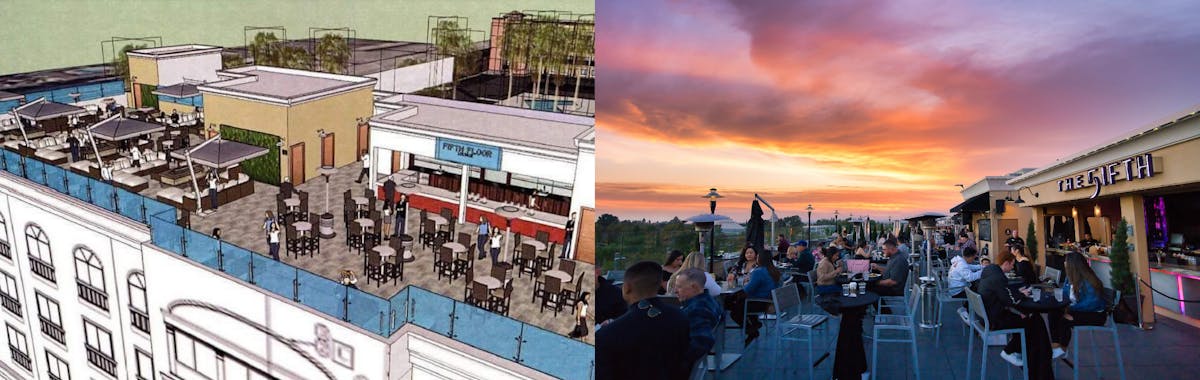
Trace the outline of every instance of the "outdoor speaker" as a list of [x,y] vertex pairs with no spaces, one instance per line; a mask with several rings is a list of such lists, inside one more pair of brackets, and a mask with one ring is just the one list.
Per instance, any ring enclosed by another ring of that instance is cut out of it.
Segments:
[[996,200],[995,203],[995,209],[994,207],[995,212],[999,214],[1003,214],[1005,211],[1006,201],[1004,200]]

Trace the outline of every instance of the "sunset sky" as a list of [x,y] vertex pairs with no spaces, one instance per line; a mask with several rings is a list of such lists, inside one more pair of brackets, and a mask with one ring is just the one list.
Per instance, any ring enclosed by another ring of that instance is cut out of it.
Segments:
[[628,219],[662,220],[707,212],[707,202],[698,197],[714,186],[725,196],[717,212],[744,221],[755,191],[773,203],[781,216],[799,214],[811,202],[815,217],[831,216],[834,210],[880,219],[948,209],[962,200],[955,183],[971,184],[986,175],[1001,175],[1023,167],[1038,167],[1164,118],[1200,108],[1200,24],[1193,21],[1200,4],[1120,2],[1067,4],[1058,2],[851,2],[618,0],[597,2],[598,112],[600,135],[597,194],[599,211]]

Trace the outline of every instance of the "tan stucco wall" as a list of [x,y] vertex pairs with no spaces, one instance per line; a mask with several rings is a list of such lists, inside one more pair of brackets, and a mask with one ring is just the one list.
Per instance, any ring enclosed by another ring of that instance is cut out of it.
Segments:
[[[1000,225],[1000,220],[1007,219],[1016,219],[1018,233],[1023,239],[1027,238],[1026,234],[1028,226],[1033,214],[1031,208],[1021,207],[1012,202],[1005,202],[1005,213],[995,213],[995,202],[1008,196],[1010,192],[994,192],[989,195],[989,204],[993,210],[985,214],[981,213],[972,214],[971,223],[972,230],[976,232],[976,243],[981,253],[986,245],[990,254],[995,254],[996,250],[1003,248],[1007,238],[1004,234],[1004,229]],[[983,219],[991,219],[991,239],[990,243],[981,239],[977,221]],[[1038,235],[1039,244],[1044,243],[1045,237]],[[1044,252],[1044,249],[1039,251]]]
[[196,107],[188,105],[171,102],[163,101],[161,96],[159,100],[159,105],[158,109],[166,114],[170,114],[172,110],[176,110],[181,114],[194,111]]
[[[227,125],[238,128],[256,131],[282,137],[286,134],[287,110],[284,106],[265,103],[209,93],[204,93],[203,98],[205,113],[205,128],[212,127],[219,129],[221,125]],[[281,160],[281,167],[286,168],[286,162]]]
[[[369,86],[361,89],[291,106],[287,111],[289,123],[285,141],[287,148],[302,141],[305,146],[305,180],[312,179],[318,175],[317,170],[321,162],[321,148],[318,130],[323,129],[328,133],[334,133],[335,144],[334,157],[336,166],[340,167],[358,161],[359,154],[355,152],[357,145],[357,127],[359,118],[368,119],[374,112],[372,90]],[[281,169],[284,177],[288,176],[289,159],[282,161]]]
[[128,56],[129,70],[131,78],[136,77],[135,83],[149,84],[157,86],[159,83],[159,76],[157,63],[154,59],[132,56]]
[[[1150,178],[1128,181],[1124,180],[1124,174],[1115,184],[1104,186],[1099,196],[1103,197],[1177,185],[1200,183],[1200,170],[1196,170],[1194,166],[1200,155],[1200,140],[1192,140],[1149,152],[1157,159],[1161,158],[1161,172]],[[1053,178],[1046,182],[1030,186],[1033,192],[1040,194],[1035,198],[1023,191],[1022,195],[1027,202],[1027,206],[1039,205],[1078,200],[1088,200],[1094,191],[1090,188],[1063,192],[1058,192],[1058,180],[1063,178]],[[1113,157],[1106,162],[1113,162],[1121,160],[1127,157]]]

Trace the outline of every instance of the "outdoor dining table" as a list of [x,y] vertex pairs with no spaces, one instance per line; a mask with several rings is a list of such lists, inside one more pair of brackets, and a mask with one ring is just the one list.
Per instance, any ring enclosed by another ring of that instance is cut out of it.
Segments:
[[368,218],[358,218],[360,219],[355,219],[355,222],[358,222],[363,228],[363,232],[366,232],[369,228],[373,228],[374,226],[374,222],[372,219]]
[[298,197],[293,196],[284,200],[283,202],[288,208],[293,209],[291,208],[296,208],[300,205],[300,201]]
[[547,276],[559,278],[563,283],[570,283],[572,280],[572,275],[560,270],[549,270],[543,273]]
[[441,246],[448,248],[457,256],[462,254],[467,253],[467,248],[463,245],[459,243],[455,242],[447,242]]
[[449,224],[448,223],[447,219],[437,214],[430,214],[426,217],[430,220],[434,221],[435,225],[439,226],[443,226],[447,224]]
[[1044,313],[1056,310],[1060,310],[1070,305],[1070,301],[1067,297],[1063,297],[1061,301],[1054,297],[1055,292],[1061,292],[1062,288],[1054,288],[1050,290],[1041,290],[1040,299],[1026,298],[1017,303],[1017,308],[1024,311]]
[[372,247],[372,251],[380,254],[381,258],[385,260],[389,258],[394,257],[396,254],[395,250],[389,246],[383,245]]
[[[868,368],[862,334],[864,318],[867,306],[875,304],[879,300],[879,296],[873,292],[868,291],[855,297],[846,297],[839,294],[818,295],[817,303],[828,311],[841,314],[840,324],[835,352],[833,371],[833,377],[839,379],[859,379]],[[823,360],[824,356],[817,361]]]
[[306,234],[310,231],[312,226],[311,223],[303,221],[299,221],[292,224],[298,232]]
[[539,241],[535,240],[526,240],[521,242],[524,244],[529,245],[533,247],[538,251],[542,251],[546,250],[546,245],[543,243]]
[[495,278],[491,276],[486,275],[475,277],[475,281],[488,287],[488,291],[501,288],[502,284],[500,280]]
[[[738,353],[734,353],[715,351],[715,354],[708,355],[706,364],[710,371],[715,370],[723,371],[743,356]],[[717,281],[721,289],[721,293],[716,295],[718,304],[724,304],[724,297],[730,296],[742,291],[744,287],[730,284],[726,281]],[[717,337],[719,344],[713,348],[723,350],[725,336],[723,327],[721,332]]]

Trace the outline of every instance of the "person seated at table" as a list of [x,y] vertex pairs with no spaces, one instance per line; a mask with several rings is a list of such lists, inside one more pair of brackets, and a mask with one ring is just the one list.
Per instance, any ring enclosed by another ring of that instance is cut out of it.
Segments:
[[682,304],[682,310],[689,323],[690,339],[688,348],[681,363],[683,371],[690,372],[694,363],[701,358],[705,357],[712,348],[715,342],[713,331],[725,313],[707,287],[707,283],[712,277],[698,268],[684,268],[676,273],[673,290]]
[[854,253],[855,258],[864,259],[869,259],[872,257],[868,251],[868,244],[864,241],[865,242],[860,242],[855,250],[855,255]]
[[1005,243],[1008,248],[1014,245],[1019,245],[1024,246],[1025,244],[1024,240],[1021,238],[1016,230],[1006,229],[1005,235],[1008,236]]
[[824,254],[816,269],[817,276],[815,290],[817,294],[840,294],[841,288],[837,281],[837,277],[846,271],[845,263],[838,254],[834,253]]
[[990,265],[984,268],[979,282],[979,292],[992,330],[1020,328],[1024,330],[1026,336],[1025,357],[1020,354],[1020,336],[1010,333],[1008,342],[1001,354],[1002,358],[1016,366],[1022,366],[1029,362],[1031,379],[1052,379],[1050,339],[1045,324],[1036,313],[1027,313],[1017,308],[1020,302],[1028,298],[1029,288],[1022,288],[1020,292],[1014,292],[1008,286],[1008,280],[1004,273],[1013,270],[1016,260],[1011,251],[1000,250],[996,255],[996,264]]
[[898,255],[898,244],[895,240],[889,239],[884,244],[882,249],[884,256],[888,258],[888,262],[886,266],[882,266],[878,264],[871,264],[871,268],[882,273],[879,281],[873,287],[873,291],[882,296],[902,296],[904,293],[904,286],[906,285],[909,268],[907,255]]
[[1016,261],[1014,268],[1016,275],[1022,279],[1026,285],[1040,284],[1039,277],[1034,269],[1032,261],[1026,253],[1024,245],[1016,245],[1009,247],[1009,251],[1014,255]]
[[[781,274],[771,261],[771,256],[769,252],[753,255],[757,260],[755,267],[750,271],[749,279],[743,288],[743,292],[734,296],[729,309],[734,320],[739,326],[745,326],[746,334],[745,344],[747,345],[759,335],[758,330],[762,323],[758,320],[757,315],[749,316],[744,314],[751,312],[764,312],[769,305],[761,302],[747,303],[747,299],[772,299],[771,291],[778,287],[781,279]],[[754,252],[753,247],[747,247],[747,251]]]
[[667,284],[673,274],[677,272],[682,266],[684,257],[682,252],[678,250],[671,250],[668,254],[663,263],[661,276],[662,286],[659,294],[665,294],[670,289]]
[[969,238],[969,236],[965,231],[959,234],[958,250],[963,250],[969,247],[971,248],[978,249],[974,240]]
[[689,346],[689,322],[680,309],[665,303],[656,296],[661,283],[661,265],[651,261],[643,261],[630,266],[625,272],[622,295],[629,307],[626,313],[604,325],[595,334],[595,375],[597,380],[651,379],[687,379],[687,372],[682,371],[677,363],[682,363]]
[[687,269],[697,269],[704,273],[706,278],[703,287],[709,294],[715,296],[721,294],[721,287],[716,281],[713,275],[704,271],[706,267],[706,261],[704,256],[698,252],[693,252],[684,257],[682,266],[669,279],[667,285],[668,292],[674,291],[676,285],[675,283],[678,279],[681,272]]
[[962,290],[979,279],[982,273],[983,267],[975,263],[977,256],[976,250],[972,248],[968,248],[963,251],[961,256],[954,257],[951,261],[951,267],[947,275],[948,283],[947,292],[951,297],[965,299],[967,295]]
[[1086,249],[1094,245],[1098,245],[1099,241],[1093,238],[1090,233],[1083,233],[1083,239],[1080,240],[1078,244],[1081,249]]
[[787,261],[798,273],[807,273],[813,269],[815,265],[815,259],[813,255],[808,249],[808,243],[804,240],[799,240],[791,245],[787,251]]
[[1082,325],[1100,326],[1106,324],[1108,316],[1107,311],[1108,304],[1104,296],[1105,289],[1095,273],[1087,263],[1081,254],[1077,252],[1071,252],[1066,255],[1064,266],[1064,270],[1066,277],[1063,287],[1070,301],[1070,306],[1065,310],[1055,310],[1049,314],[1049,319],[1053,357],[1057,358],[1065,355],[1064,347],[1069,346],[1073,326]]

